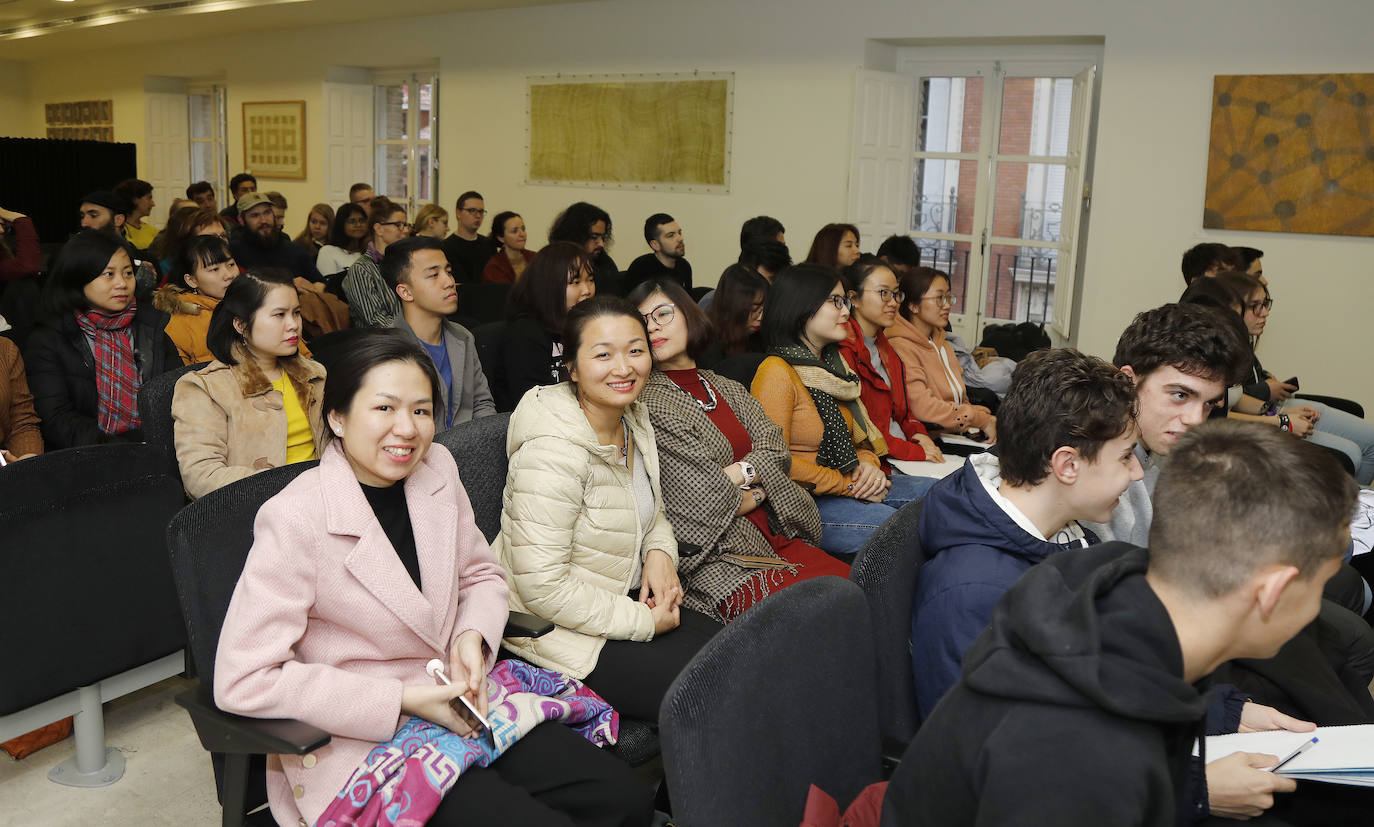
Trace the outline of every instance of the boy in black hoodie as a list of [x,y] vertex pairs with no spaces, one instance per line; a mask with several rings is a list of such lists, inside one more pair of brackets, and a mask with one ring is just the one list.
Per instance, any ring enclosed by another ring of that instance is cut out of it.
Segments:
[[[1194,685],[1232,658],[1268,658],[1316,616],[1325,583],[1341,564],[1357,488],[1325,451],[1261,425],[1223,421],[1200,426],[1179,439],[1157,485],[1149,551],[1115,543],[1056,554],[1028,571],[997,605],[991,626],[965,655],[962,678],[924,723],[890,785],[884,807],[884,825],[1170,825],[1191,823],[1198,813],[1188,783],[1192,745],[1202,734],[1208,699]],[[1251,536],[1254,521],[1262,518],[1275,528],[1269,542],[1256,545]],[[1294,789],[1291,779],[1273,778],[1275,792]],[[1277,763],[1275,757],[1247,756],[1256,765]]]

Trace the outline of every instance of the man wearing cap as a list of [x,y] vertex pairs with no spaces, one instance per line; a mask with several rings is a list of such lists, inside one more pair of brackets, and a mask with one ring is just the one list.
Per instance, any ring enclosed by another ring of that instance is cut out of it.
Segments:
[[230,237],[231,250],[238,265],[244,269],[273,268],[284,270],[294,277],[302,277],[315,282],[323,281],[315,265],[313,256],[303,247],[289,241],[278,228],[272,202],[265,193],[249,192],[239,198],[235,205],[242,224]]

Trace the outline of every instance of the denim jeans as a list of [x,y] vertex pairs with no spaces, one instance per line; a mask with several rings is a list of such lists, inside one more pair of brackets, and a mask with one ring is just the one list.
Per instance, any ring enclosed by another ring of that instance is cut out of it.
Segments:
[[1356,468],[1356,477],[1361,485],[1369,485],[1374,479],[1374,424],[1345,412],[1315,401],[1296,399],[1289,404],[1310,406],[1320,412],[1320,418],[1308,439],[1313,443],[1345,453]]
[[908,476],[895,473],[891,476],[892,487],[884,503],[873,503],[839,495],[824,495],[815,497],[822,523],[821,549],[833,554],[852,555],[858,551],[877,527],[900,507],[922,497],[935,482],[935,478]]

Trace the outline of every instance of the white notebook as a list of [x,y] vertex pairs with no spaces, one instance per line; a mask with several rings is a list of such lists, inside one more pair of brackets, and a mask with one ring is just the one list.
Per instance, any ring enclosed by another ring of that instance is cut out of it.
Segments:
[[1360,786],[1374,786],[1374,724],[1336,727],[1318,727],[1314,732],[1302,733],[1283,730],[1210,736],[1205,740],[1208,764],[1237,752],[1261,753],[1275,755],[1281,760],[1315,735],[1318,742],[1279,769],[1278,774],[1299,779]]
[[942,478],[956,471],[963,466],[966,458],[948,454],[943,462],[898,460],[888,456],[887,460],[893,467],[908,475],[938,478]]

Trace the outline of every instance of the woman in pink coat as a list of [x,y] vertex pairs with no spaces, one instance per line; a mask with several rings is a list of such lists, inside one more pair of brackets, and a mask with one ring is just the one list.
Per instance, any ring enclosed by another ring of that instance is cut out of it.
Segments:
[[[332,733],[332,743],[307,756],[269,756],[268,789],[272,813],[281,824],[314,823],[377,743],[389,741],[412,715],[465,735],[470,731],[449,704],[462,693],[486,714],[486,675],[493,667],[507,615],[507,590],[503,572],[480,533],[451,455],[442,448],[431,451],[440,381],[426,353],[393,331],[377,330],[359,342],[329,376],[322,401],[330,438],[318,468],[307,470],[261,508],[255,522],[255,542],[233,596],[219,642],[214,680],[215,700],[224,710],[253,717],[298,719]],[[652,808],[650,792],[628,767],[559,723],[542,723],[487,767],[466,769],[432,815],[429,824],[648,824]],[[426,675],[426,662],[442,657],[453,684],[442,685]]]

